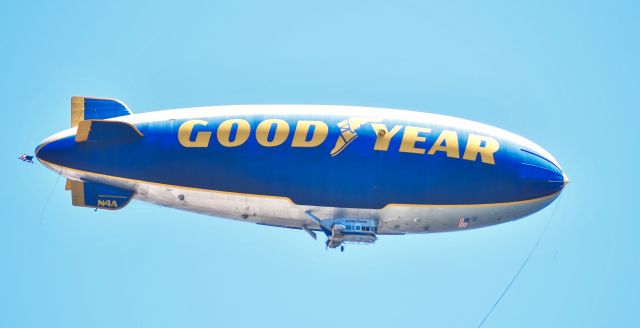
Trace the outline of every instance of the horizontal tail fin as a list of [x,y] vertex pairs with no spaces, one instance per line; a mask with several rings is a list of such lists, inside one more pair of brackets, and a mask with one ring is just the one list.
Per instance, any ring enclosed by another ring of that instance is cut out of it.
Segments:
[[71,98],[71,127],[74,127],[78,125],[80,121],[94,119],[105,119],[122,116],[131,115],[132,113],[126,105],[120,101],[115,99],[88,97],[75,96]]
[[115,121],[93,120],[84,120],[79,122],[75,140],[76,142],[97,141],[121,142],[134,141],[144,136],[137,127],[127,122]]
[[68,180],[64,189],[71,190],[72,198],[72,205],[82,207],[96,208],[115,210],[120,209],[126,206],[134,196],[135,192],[100,183],[84,181]]

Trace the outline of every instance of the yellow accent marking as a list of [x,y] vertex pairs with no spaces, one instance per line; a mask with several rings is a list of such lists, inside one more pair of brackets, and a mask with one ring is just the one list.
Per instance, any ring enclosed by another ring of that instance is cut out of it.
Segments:
[[66,191],[71,190],[71,181],[73,180],[67,179],[66,178],[65,189]]
[[87,140],[91,130],[92,120],[84,120],[79,122],[75,138],[76,143],[77,142],[83,142]]
[[202,120],[189,120],[180,125],[178,132],[178,139],[180,143],[183,147],[208,147],[212,133],[211,131],[198,131],[195,138],[192,142],[191,135],[195,125],[201,125],[206,126],[209,122]]
[[[217,130],[217,138],[220,144],[226,147],[233,147],[240,146],[248,140],[251,128],[249,122],[243,119],[230,119],[222,122],[219,126]],[[233,125],[237,125],[235,137],[233,141],[231,141],[231,132]]]
[[447,157],[454,158],[460,158],[459,149],[458,137],[456,131],[447,130],[443,130],[440,134],[428,153],[430,155],[434,155],[438,151],[443,151],[447,153]]
[[[80,170],[59,165],[48,162],[44,160],[39,160],[46,165],[80,173],[82,174],[91,175],[102,178],[122,181],[126,182],[141,183],[157,186],[205,192],[250,197],[277,199],[284,200],[294,205],[299,205],[292,201],[289,197],[283,196],[278,196],[254,194],[206,189],[183,186],[167,184],[155,182],[133,179],[107,175],[103,174]],[[398,206],[401,207],[432,207],[436,208],[449,207],[455,208],[474,207],[497,206],[505,206],[523,204],[549,199],[559,194],[561,190],[553,194],[546,196],[532,199],[517,201],[497,203],[465,204],[411,204],[391,203],[384,206],[383,208]]]
[[[278,146],[284,143],[288,137],[290,130],[289,124],[285,121],[280,119],[268,119],[263,121],[257,126],[256,133],[256,139],[259,144],[265,147],[273,147]],[[274,124],[275,126],[275,133],[272,141],[268,141],[268,136]]]
[[424,154],[426,150],[422,148],[416,148],[416,143],[420,142],[421,143],[426,141],[426,137],[419,134],[422,133],[430,133],[432,128],[416,127],[406,126],[404,132],[401,145],[399,151],[402,152],[420,154]]
[[[402,129],[402,125],[398,125],[394,126],[391,130],[388,130],[385,124],[379,124],[371,123],[372,127],[376,135],[376,142],[373,150],[382,151],[386,151],[388,150],[391,139]],[[384,133],[379,133],[379,131],[384,131]]]
[[454,208],[477,207],[502,206],[508,206],[525,204],[532,203],[549,199],[553,198],[559,195],[563,191],[561,190],[546,196],[531,199],[516,201],[507,202],[491,203],[469,204],[411,204],[391,203],[383,207],[383,209],[390,207],[419,207],[423,208],[428,207],[439,207]]
[[[303,147],[307,148],[311,147],[315,147],[321,144],[327,138],[328,132],[328,128],[327,124],[321,121],[308,121],[302,120],[297,122],[297,123],[291,147]],[[313,134],[310,140],[306,140],[311,126],[315,126]]]
[[[498,151],[499,147],[498,141],[490,137],[482,136],[474,134],[469,134],[465,151],[463,157],[463,159],[471,161],[475,161],[477,159],[477,155],[480,154],[483,163],[491,164],[495,165],[494,153]],[[482,146],[481,145],[484,140],[485,144],[486,145]]]
[[77,126],[79,122],[84,120],[84,97],[74,96],[71,99],[71,127],[73,127]]
[[567,174],[563,172],[563,181],[564,185],[570,184],[569,183],[570,181],[567,175],[565,175]]
[[71,185],[72,205],[75,206],[85,206],[84,189],[84,182],[81,181],[71,180]]

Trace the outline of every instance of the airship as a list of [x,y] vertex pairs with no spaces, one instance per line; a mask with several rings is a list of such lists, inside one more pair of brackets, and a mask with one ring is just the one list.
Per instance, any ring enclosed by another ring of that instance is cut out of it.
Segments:
[[262,225],[303,230],[316,240],[316,233],[325,233],[327,247],[344,249],[344,243],[372,244],[382,235],[395,235],[460,231],[513,221],[541,210],[557,198],[569,181],[557,160],[548,152],[530,140],[495,127],[455,117],[405,110],[350,106],[318,105],[233,105],[166,110],[135,114],[122,102],[110,98],[71,97],[71,127],[45,139],[35,150],[35,157],[47,168],[67,178],[65,189],[70,191],[72,206],[111,210],[123,209],[133,198],[167,207]]

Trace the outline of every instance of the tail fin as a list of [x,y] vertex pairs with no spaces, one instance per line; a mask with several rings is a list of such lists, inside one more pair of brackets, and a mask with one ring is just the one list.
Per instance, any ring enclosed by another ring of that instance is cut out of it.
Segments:
[[75,140],[77,142],[95,141],[110,142],[133,142],[144,136],[142,132],[135,126],[129,123],[117,121],[95,120],[92,119],[79,122]]
[[132,113],[126,105],[120,101],[115,99],[88,97],[75,96],[71,98],[71,127],[74,127],[78,125],[80,121],[92,119],[105,119],[122,116],[131,115]]
[[106,209],[115,210],[120,209],[126,206],[134,196],[136,192],[100,183],[94,182],[71,180],[67,180],[67,183],[65,187],[66,190],[71,190],[72,196],[72,205],[75,206]]

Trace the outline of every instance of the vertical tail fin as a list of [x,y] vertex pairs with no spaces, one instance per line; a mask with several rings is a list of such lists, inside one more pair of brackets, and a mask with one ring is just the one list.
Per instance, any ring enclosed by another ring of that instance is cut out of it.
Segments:
[[67,183],[65,187],[66,190],[71,190],[72,200],[72,205],[74,206],[96,208],[116,210],[125,207],[135,195],[134,191],[119,188],[101,183],[75,180],[67,180]]
[[78,125],[80,121],[92,119],[105,119],[127,115],[131,115],[132,113],[126,105],[120,101],[115,99],[104,98],[86,97],[75,96],[71,98],[71,127],[74,127]]

